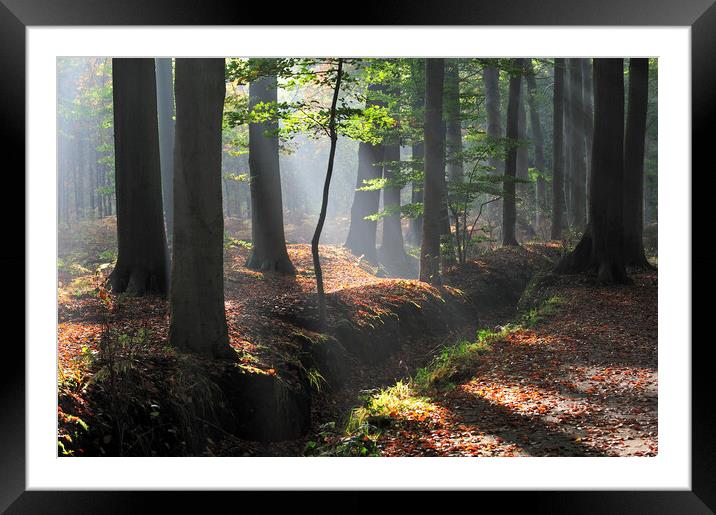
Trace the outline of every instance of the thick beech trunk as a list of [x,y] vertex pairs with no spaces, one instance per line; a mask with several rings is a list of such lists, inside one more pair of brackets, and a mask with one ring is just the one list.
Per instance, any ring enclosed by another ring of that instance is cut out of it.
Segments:
[[140,295],[147,293],[166,294],[168,287],[168,260],[166,238],[163,219],[155,70],[153,59],[113,59],[113,94],[118,248],[118,261],[109,279],[113,292]]
[[590,224],[576,248],[561,261],[555,271],[564,273],[595,272],[599,281],[605,283],[628,283],[625,266],[624,252],[623,205],[624,165],[624,92],[623,59],[609,58],[594,59],[595,119],[592,164],[590,207]]
[[629,70],[628,110],[626,125],[624,164],[623,214],[624,218],[624,242],[625,264],[640,267],[650,267],[644,253],[643,240],[643,216],[644,164],[647,110],[648,106],[648,58],[630,58]]
[[[249,158],[252,234],[252,249],[246,264],[247,268],[295,275],[295,269],[289,258],[286,248],[283,219],[283,208],[279,159],[278,124],[276,120],[249,124]],[[253,109],[258,104],[276,102],[278,85],[276,75],[270,75],[251,81],[249,88],[249,107]]]
[[210,357],[230,357],[234,354],[229,345],[224,303],[223,260],[223,219],[221,190],[222,116],[225,91],[224,72],[224,59],[208,59],[189,58],[176,60],[176,106],[177,114],[175,152],[174,197],[175,219],[173,245],[172,285],[170,299],[170,343],[175,347]]
[[[505,162],[505,179],[503,183],[504,196],[503,201],[502,228],[502,246],[513,246],[518,245],[515,232],[517,215],[516,211],[515,182],[517,167],[517,147],[520,100],[521,78],[521,72],[513,72],[510,78],[507,119],[506,137],[510,139],[510,143]],[[521,70],[523,59],[515,59],[515,70]]]
[[442,115],[443,103],[443,87],[445,60],[440,58],[428,58],[426,62],[426,78],[424,135],[425,149],[425,176],[423,192],[424,206],[423,232],[420,262],[420,280],[433,284],[439,284],[441,219],[444,208],[444,204],[442,195],[444,180],[442,133],[443,129]]

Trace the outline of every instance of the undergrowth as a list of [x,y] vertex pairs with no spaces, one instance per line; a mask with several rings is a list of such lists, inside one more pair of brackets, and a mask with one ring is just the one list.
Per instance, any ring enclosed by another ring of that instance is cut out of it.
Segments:
[[[81,356],[83,365],[67,373],[60,370],[58,377],[59,400],[58,413],[58,455],[63,456],[98,455],[111,456],[203,455],[213,428],[218,427],[218,414],[224,406],[220,388],[210,380],[205,368],[197,358],[176,351],[170,347],[157,345],[158,338],[149,330],[142,329],[129,333],[113,328],[105,317],[97,350],[83,348]],[[98,295],[108,310],[114,307],[101,286]]]
[[439,350],[426,366],[417,370],[413,377],[389,387],[370,392],[361,398],[362,404],[352,410],[346,423],[340,429],[334,421],[323,425],[318,435],[318,441],[309,441],[305,450],[305,455],[322,456],[380,456],[378,441],[382,432],[387,428],[399,424],[401,420],[424,421],[436,408],[430,397],[454,388],[472,376],[482,360],[489,356],[493,346],[511,334],[529,329],[557,313],[563,300],[556,296],[549,298],[539,306],[524,313],[513,323],[493,329],[478,330],[474,341],[463,340]]

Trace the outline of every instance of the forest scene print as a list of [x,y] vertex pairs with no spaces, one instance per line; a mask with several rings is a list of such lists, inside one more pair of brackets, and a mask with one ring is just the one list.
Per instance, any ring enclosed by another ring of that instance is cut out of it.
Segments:
[[61,57],[57,59],[57,312],[58,457],[117,456],[505,457],[550,456],[648,457],[657,455],[658,317],[658,60],[654,58],[525,57],[367,58],[168,58]]

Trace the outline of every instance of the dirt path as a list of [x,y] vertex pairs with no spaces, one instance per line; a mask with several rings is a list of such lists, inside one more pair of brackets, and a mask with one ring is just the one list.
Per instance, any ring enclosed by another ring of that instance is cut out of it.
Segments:
[[657,273],[636,275],[632,286],[596,288],[567,278],[550,289],[549,295],[558,295],[561,301],[557,314],[537,323],[532,329],[513,332],[494,344],[471,378],[447,393],[431,395],[429,409],[399,419],[379,437],[378,446],[384,456],[656,456],[657,450]]

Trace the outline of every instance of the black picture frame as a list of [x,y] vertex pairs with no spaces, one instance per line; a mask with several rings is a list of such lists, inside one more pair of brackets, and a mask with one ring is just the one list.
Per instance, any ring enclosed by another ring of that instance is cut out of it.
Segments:
[[[24,274],[32,273],[25,265],[25,225],[18,223],[18,213],[24,213],[25,182],[20,170],[25,168],[25,105],[26,27],[56,25],[281,25],[285,24],[370,25],[424,25],[691,26],[692,116],[692,170],[699,169],[698,188],[692,188],[692,234],[708,235],[706,224],[710,221],[706,195],[713,190],[713,161],[709,150],[716,138],[716,0],[541,0],[424,1],[402,0],[362,2],[357,12],[349,16],[336,5],[324,2],[280,6],[268,13],[264,5],[254,3],[177,0],[0,0],[0,154],[5,164],[3,181],[20,203],[1,202],[5,244],[1,258],[6,298],[12,294],[14,307],[4,309],[5,326],[17,327],[26,303],[14,300],[24,288]],[[693,337],[685,326],[684,340],[673,345],[691,345],[692,367],[692,489],[688,491],[578,491],[482,492],[469,494],[481,502],[492,496],[509,508],[523,507],[537,513],[716,513],[716,453],[710,340]],[[18,339],[8,337],[3,348],[0,399],[0,508],[11,513],[88,513],[141,512],[150,510],[154,500],[161,502],[165,512],[179,505],[183,512],[199,506],[199,512],[207,511],[218,498],[243,507],[253,496],[243,492],[212,493],[212,504],[186,492],[113,492],[25,491],[25,352]],[[697,302],[696,291],[714,292],[713,258],[692,256],[692,273],[699,277],[692,295],[692,320],[709,319],[710,301]],[[333,499],[332,493],[322,493],[320,503],[328,507],[345,506],[346,499]],[[424,503],[424,492],[412,493],[404,508]],[[273,492],[270,504],[279,508],[281,499]],[[365,492],[358,500],[366,503]]]

